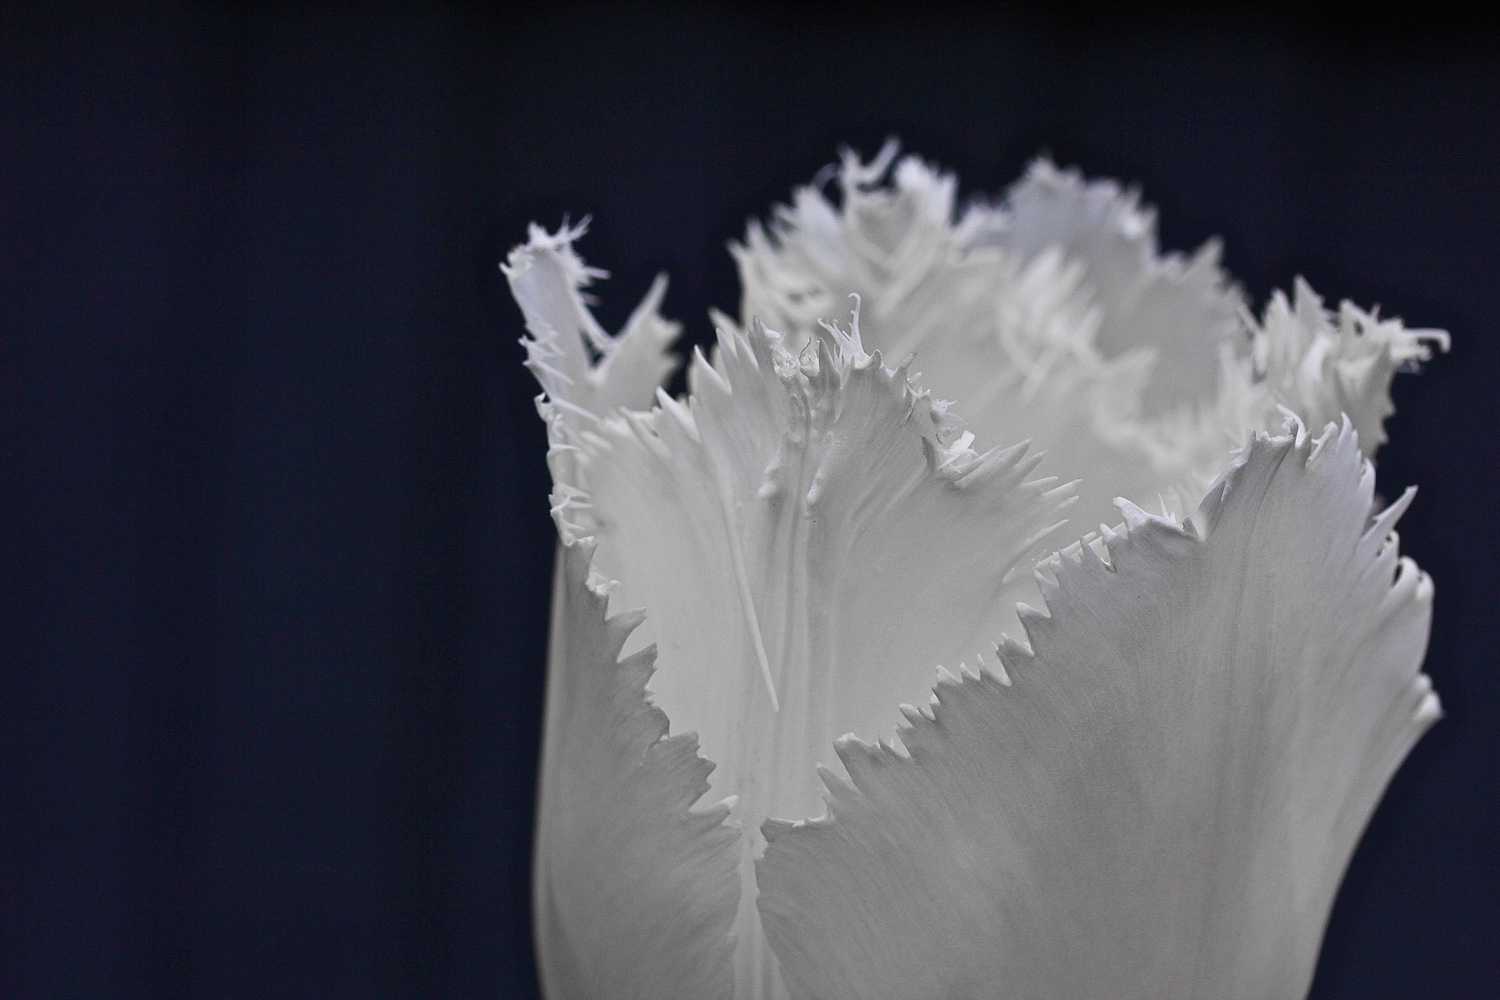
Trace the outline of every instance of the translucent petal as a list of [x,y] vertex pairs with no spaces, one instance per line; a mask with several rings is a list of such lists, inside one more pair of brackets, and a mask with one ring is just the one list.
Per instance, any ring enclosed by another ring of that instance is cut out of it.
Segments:
[[740,899],[740,832],[726,824],[727,804],[693,812],[690,807],[706,790],[712,765],[700,756],[692,735],[667,736],[667,718],[647,702],[645,686],[653,668],[653,652],[647,649],[619,661],[622,644],[642,618],[638,613],[605,618],[606,598],[585,586],[592,545],[579,541],[560,550],[554,591],[546,722],[534,868],[535,929],[541,979],[549,997],[701,1000],[733,996],[731,925]]
[[839,747],[851,780],[828,776],[828,816],[804,823],[767,823],[768,848],[757,866],[763,922],[792,997],[911,1000],[930,997],[1139,998],[1173,997],[1286,998],[1305,994],[1335,888],[1364,825],[1393,771],[1439,709],[1420,666],[1429,628],[1431,581],[1398,553],[1391,529],[1411,494],[1372,520],[1373,476],[1348,423],[1318,439],[1256,436],[1202,503],[1206,535],[1124,505],[1126,532],[1107,537],[1107,565],[1088,547],[1060,562],[1047,592],[1050,614],[1027,619],[1032,651],[1006,647],[1000,672],[940,682],[932,713],[907,710],[906,755],[848,738]]

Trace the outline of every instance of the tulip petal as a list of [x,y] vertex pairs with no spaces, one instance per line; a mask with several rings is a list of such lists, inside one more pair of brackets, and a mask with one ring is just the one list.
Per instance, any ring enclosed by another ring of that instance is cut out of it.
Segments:
[[1180,516],[1188,513],[1247,433],[1279,427],[1286,407],[1316,428],[1349,413],[1368,457],[1382,440],[1392,375],[1447,342],[1441,331],[1409,330],[1345,304],[1335,318],[1300,283],[1294,308],[1278,295],[1257,324],[1245,310],[1242,294],[1218,266],[1218,245],[1211,241],[1192,257],[1158,253],[1154,212],[1131,190],[1038,160],[998,206],[974,205],[954,225],[954,179],[909,156],[892,167],[893,145],[868,165],[847,153],[838,175],[842,198],[837,208],[814,187],[801,188],[769,225],[752,223],[735,253],[744,287],[742,323],[758,316],[799,344],[851,292],[864,299],[864,342],[898,359],[914,351],[926,385],[963,405],[967,425],[983,445],[1030,439],[1045,457],[1042,471],[1082,482],[1072,517],[1077,525],[1116,524],[1115,497]]
[[1446,352],[1450,343],[1446,331],[1405,328],[1398,319],[1384,319],[1344,301],[1336,314],[1323,309],[1322,301],[1305,281],[1297,279],[1293,300],[1280,291],[1275,292],[1254,332],[1255,372],[1265,381],[1276,402],[1296,413],[1307,426],[1320,426],[1347,414],[1358,434],[1364,454],[1369,458],[1386,439],[1383,422],[1394,410],[1389,391],[1393,376],[1401,369],[1429,359],[1433,345]]
[[927,997],[1138,998],[1174,997],[1287,998],[1305,994],[1337,882],[1379,796],[1408,749],[1439,713],[1421,666],[1429,627],[1432,583],[1399,555],[1391,529],[1411,495],[1371,519],[1374,476],[1347,421],[1318,438],[1255,436],[1200,505],[1207,537],[1124,503],[1125,532],[1107,535],[1107,565],[1086,545],[1075,559],[1061,559],[1046,593],[1050,614],[1026,619],[1032,647],[1007,646],[1001,673],[941,681],[931,713],[907,710],[906,754],[846,738],[838,748],[851,779],[828,775],[828,816],[803,823],[766,823],[767,852],[757,866],[763,923],[792,997],[916,1000]]
[[724,823],[730,813],[726,803],[698,812],[689,808],[707,789],[712,764],[700,757],[693,735],[667,736],[667,716],[647,702],[645,685],[653,669],[654,652],[648,649],[618,660],[625,639],[641,620],[639,613],[605,617],[606,598],[585,585],[593,545],[580,541],[559,550],[549,657],[546,739],[541,776],[534,878],[535,922],[540,973],[548,997],[700,1000],[733,996],[731,926],[740,898],[740,833]]
[[[948,408],[861,348],[856,318],[850,329],[822,328],[797,357],[784,349],[779,335],[760,326],[722,333],[713,363],[698,354],[689,371],[690,398],[680,402],[659,393],[657,409],[598,417],[568,406],[572,384],[559,382],[542,404],[553,448],[554,510],[563,540],[597,542],[596,584],[610,589],[613,609],[646,608],[650,614],[634,642],[656,641],[660,651],[652,694],[677,731],[696,731],[715,770],[712,794],[738,796],[733,815],[747,827],[736,973],[744,996],[774,991],[775,972],[758,926],[750,857],[759,847],[759,824],[768,816],[804,816],[820,802],[819,762],[839,768],[831,743],[842,732],[889,733],[901,721],[895,706],[928,692],[936,664],[973,656],[1016,620],[1002,595],[1007,575],[1030,569],[1072,497],[1070,487],[1031,477],[1035,462],[1022,445],[978,454]],[[533,247],[538,258],[559,250]]]
[[1212,239],[1191,257],[1158,251],[1154,208],[1140,206],[1138,192],[1108,180],[1085,182],[1077,170],[1061,170],[1042,158],[1008,192],[1004,208],[998,211],[976,207],[961,225],[969,230],[968,247],[996,246],[1030,260],[1049,250],[1061,250],[1065,258],[1079,261],[1103,314],[1093,345],[1106,359],[1146,348],[1152,355],[1151,373],[1142,389],[1141,406],[1147,414],[1161,413],[1181,404],[1214,397],[1220,373],[1220,346],[1242,335],[1243,297],[1219,267],[1220,246]]
[[[722,338],[715,364],[698,357],[689,372],[693,394],[685,406],[663,396],[661,409],[604,421],[578,440],[579,484],[590,499],[578,519],[599,543],[599,567],[612,581],[615,606],[651,609],[642,637],[653,636],[663,650],[654,693],[676,726],[699,731],[707,754],[721,766],[714,787],[741,795],[742,811],[800,815],[819,800],[813,762],[827,758],[832,737],[849,730],[882,732],[899,722],[893,706],[927,689],[936,663],[971,655],[999,636],[998,598],[1006,575],[1040,555],[1040,539],[1060,524],[1069,492],[1049,481],[1029,481],[1033,464],[1019,447],[976,455],[942,406],[861,350],[852,334],[822,338],[798,360],[779,350],[776,336],[760,328]],[[757,788],[771,746],[782,759],[770,788]],[[763,750],[746,747],[746,726],[765,728]]]
[[530,337],[522,341],[528,352],[527,365],[552,400],[566,400],[565,410],[576,420],[578,410],[601,417],[622,407],[643,408],[650,406],[655,391],[678,365],[675,356],[667,352],[679,332],[679,326],[660,317],[658,310],[666,289],[665,277],[658,277],[617,338],[605,333],[586,306],[580,290],[608,273],[585,265],[572,249],[572,242],[586,231],[587,221],[571,228],[565,225],[553,234],[533,224],[528,243],[513,250],[502,268],[525,317]]
[[[1219,472],[1236,442],[1276,411],[1252,382],[1247,336],[1237,353],[1231,335],[1239,330],[1239,293],[1223,279],[1210,247],[1191,262],[1156,255],[1152,218],[1128,195],[1108,183],[1090,184],[1041,162],[1011,193],[1014,205],[972,208],[953,225],[953,179],[911,157],[898,162],[888,184],[879,184],[892,150],[867,166],[848,155],[839,174],[843,198],[837,210],[816,188],[802,188],[769,226],[751,224],[743,245],[734,248],[744,288],[742,322],[758,317],[787,332],[789,345],[801,343],[844,295],[855,293],[863,300],[862,331],[866,343],[897,359],[914,351],[926,385],[963,405],[967,425],[985,445],[1031,439],[1047,457],[1041,469],[1064,479],[1082,478],[1073,519],[1085,527],[1118,520],[1112,502],[1118,495],[1183,514]],[[1189,402],[1180,398],[1189,384],[1206,395]]]

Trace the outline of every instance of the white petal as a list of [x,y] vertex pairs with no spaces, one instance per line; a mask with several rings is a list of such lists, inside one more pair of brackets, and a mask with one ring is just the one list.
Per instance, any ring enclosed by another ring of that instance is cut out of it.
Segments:
[[[1160,495],[1174,513],[1186,513],[1249,429],[1262,427],[1274,407],[1253,383],[1247,336],[1238,352],[1231,340],[1240,300],[1216,266],[1211,248],[1190,262],[1155,255],[1154,225],[1133,199],[1111,184],[1087,184],[1040,163],[1012,193],[1014,207],[973,209],[954,227],[952,179],[910,157],[897,166],[890,185],[876,186],[877,170],[846,159],[841,175],[843,199],[837,211],[815,188],[802,188],[769,228],[752,224],[736,254],[744,287],[742,317],[786,325],[791,344],[800,343],[850,292],[862,296],[864,340],[895,359],[916,352],[915,366],[935,393],[961,402],[967,423],[983,446],[1030,440],[1047,456],[1041,470],[1065,480],[1083,479],[1071,518],[1081,529],[1118,521],[1113,500],[1121,495],[1155,507]],[[1203,399],[1172,405],[1188,382],[1207,393]],[[1110,340],[1108,357],[1095,343]]]
[[622,407],[643,408],[650,405],[655,390],[676,367],[676,358],[667,351],[680,330],[677,324],[663,320],[657,312],[666,288],[665,277],[659,277],[617,338],[606,334],[589,311],[579,291],[596,278],[607,277],[606,272],[585,266],[570,244],[585,231],[586,221],[573,228],[564,226],[552,234],[533,224],[528,244],[513,249],[502,269],[524,314],[531,337],[523,341],[528,351],[527,364],[552,401],[564,401],[566,410],[578,409],[602,417]]
[[1154,209],[1140,206],[1138,193],[1107,180],[1086,182],[1076,170],[1061,171],[1046,160],[1038,160],[1011,190],[1000,213],[977,207],[964,222],[970,246],[998,246],[1029,260],[1052,248],[1085,265],[1084,279],[1096,295],[1103,317],[1093,346],[1107,359],[1145,348],[1152,353],[1151,373],[1142,393],[1142,409],[1148,416],[1215,396],[1220,372],[1220,345],[1241,335],[1243,298],[1218,266],[1219,245],[1210,241],[1189,259],[1177,254],[1158,255]]
[[1293,411],[1310,427],[1317,427],[1347,414],[1359,436],[1364,455],[1371,456],[1386,439],[1382,421],[1394,411],[1388,391],[1398,369],[1429,359],[1432,345],[1448,350],[1448,334],[1438,330],[1406,330],[1398,319],[1382,319],[1345,301],[1336,314],[1323,309],[1322,301],[1305,281],[1297,280],[1292,302],[1279,290],[1273,296],[1253,336],[1256,371],[1265,381],[1275,400]]
[[829,817],[801,824],[767,824],[768,851],[757,865],[763,921],[792,997],[912,1000],[929,997],[1128,998],[1182,997],[1295,998],[1306,991],[1332,897],[1353,847],[1390,775],[1439,709],[1420,667],[1429,627],[1431,581],[1397,553],[1391,528],[1408,498],[1371,521],[1373,476],[1347,423],[1317,441],[1256,437],[1201,507],[1207,538],[1126,505],[1128,533],[1108,538],[1108,567],[1088,548],[1060,565],[1048,596],[1050,615],[1027,621],[1035,655],[1013,646],[1005,651],[1004,675],[939,683],[934,719],[912,709],[902,738],[910,757],[850,739],[839,748],[852,781],[829,778]]
[[[698,355],[688,373],[693,396],[683,404],[661,394],[658,409],[569,424],[554,418],[558,508],[564,536],[597,540],[596,569],[615,609],[646,608],[650,614],[636,641],[656,641],[660,651],[653,695],[677,731],[696,731],[715,770],[713,796],[736,795],[735,817],[756,833],[746,852],[758,850],[759,823],[768,816],[806,816],[820,806],[819,761],[836,767],[831,741],[845,732],[888,733],[901,721],[896,706],[928,691],[936,664],[973,658],[1015,617],[1000,596],[1006,575],[1034,564],[1043,537],[1060,523],[1071,492],[1049,481],[1032,482],[1024,446],[977,455],[947,408],[861,349],[858,331],[828,328],[796,358],[780,346],[780,337],[757,326],[746,333],[724,332],[713,365]],[[775,991],[775,972],[758,927],[748,852],[736,969],[744,996]]]
[[667,717],[646,701],[645,684],[653,669],[650,649],[618,661],[623,642],[640,620],[639,613],[605,618],[605,598],[585,586],[592,546],[582,541],[560,549],[553,604],[546,724],[534,869],[535,926],[541,977],[549,998],[697,999],[733,996],[731,926],[740,897],[739,832],[726,825],[727,805],[692,812],[689,807],[704,793],[712,766],[699,755],[692,735],[666,736]]
[[739,813],[757,823],[764,815],[804,815],[820,801],[812,763],[829,758],[831,739],[848,731],[882,733],[900,721],[894,707],[928,688],[936,663],[970,656],[998,636],[1000,588],[1006,575],[1040,553],[1039,540],[1061,521],[1068,494],[1050,482],[1029,482],[1032,463],[1020,447],[976,456],[946,410],[844,335],[821,339],[798,360],[780,350],[775,335],[758,328],[743,336],[725,335],[713,366],[699,356],[689,371],[693,394],[686,407],[664,398],[661,410],[609,420],[580,439],[579,474],[591,506],[578,516],[599,543],[599,569],[616,582],[614,606],[649,608],[648,633],[661,647],[660,672],[652,686],[675,726],[699,731],[707,754],[720,765],[715,791],[740,795]]
[[1122,496],[1146,507],[1186,515],[1246,433],[1279,427],[1284,406],[1315,428],[1349,413],[1368,456],[1382,441],[1390,378],[1402,365],[1427,358],[1429,343],[1446,346],[1446,334],[1407,330],[1347,305],[1333,318],[1302,285],[1294,308],[1278,295],[1258,325],[1244,312],[1242,296],[1219,268],[1214,242],[1190,258],[1157,252],[1154,213],[1131,191],[1038,161],[998,207],[974,206],[952,225],[953,179],[914,159],[902,160],[885,186],[878,182],[892,156],[889,148],[868,167],[848,156],[839,175],[843,198],[837,209],[814,188],[802,188],[769,228],[751,224],[744,245],[734,248],[745,289],[741,316],[783,325],[797,344],[851,292],[863,296],[865,342],[897,359],[911,352],[932,391],[959,401],[981,446],[1029,440],[1046,456],[1040,470],[1065,480],[1082,479],[1072,521],[1082,529],[1118,522],[1113,500]]
[[[890,143],[871,165],[865,165],[847,152],[838,177],[844,199],[837,210],[815,186],[797,189],[792,206],[778,209],[770,226],[751,222],[743,245],[732,245],[742,282],[741,325],[747,329],[756,318],[787,336],[786,347],[795,354],[816,332],[818,321],[845,315],[850,294],[861,296],[863,341],[899,362],[941,326],[932,321],[942,317],[947,336],[972,312],[975,320],[991,306],[976,296],[1014,269],[991,254],[959,274],[952,273],[961,249],[951,226],[955,181],[911,157],[900,161],[890,185],[879,184],[896,150]],[[989,276],[998,264],[1001,277]]]

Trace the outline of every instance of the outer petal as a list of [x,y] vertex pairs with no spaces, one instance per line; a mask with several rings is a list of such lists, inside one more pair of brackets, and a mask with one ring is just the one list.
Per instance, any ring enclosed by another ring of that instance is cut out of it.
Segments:
[[1399,559],[1391,527],[1411,495],[1370,521],[1373,475],[1347,422],[1318,441],[1257,436],[1203,502],[1208,538],[1124,505],[1128,533],[1108,537],[1108,567],[1085,546],[1078,561],[1062,560],[1048,594],[1051,616],[1027,620],[1034,652],[1007,647],[1003,674],[941,683],[933,716],[908,711],[907,756],[850,739],[839,748],[852,782],[829,778],[829,817],[802,824],[766,824],[767,851],[758,866],[762,918],[792,996],[825,998],[1024,997],[1033,998],[1298,997],[1307,989],[1331,900],[1354,845],[1391,773],[1438,711],[1421,663],[1429,626],[1431,583],[1409,560]]
[[647,702],[645,684],[653,669],[654,649],[617,661],[624,640],[642,619],[639,613],[605,618],[606,598],[585,586],[592,545],[582,541],[560,549],[553,603],[546,728],[534,866],[534,906],[540,972],[547,995],[560,1000],[622,998],[695,1000],[733,996],[731,927],[740,895],[738,831],[726,825],[727,803],[694,813],[689,807],[707,790],[711,764],[699,756],[693,735],[667,736],[667,717]]
[[585,266],[570,244],[586,230],[586,221],[571,229],[565,225],[552,234],[533,224],[528,243],[513,250],[502,268],[526,319],[530,338],[523,341],[528,351],[527,365],[552,401],[561,400],[568,420],[607,415],[622,407],[649,407],[656,389],[676,367],[677,359],[667,351],[679,332],[679,325],[665,320],[657,313],[667,285],[664,277],[658,277],[617,338],[606,334],[587,308],[580,290],[607,272]]
[[[618,584],[619,606],[646,605],[662,654],[662,670],[652,685],[674,724],[700,732],[706,752],[720,765],[713,784],[718,793],[739,795],[735,815],[754,831],[766,816],[805,816],[818,806],[817,762],[833,764],[831,741],[848,730],[879,734],[899,722],[894,706],[927,690],[936,663],[975,650],[1005,625],[1000,594],[1007,572],[1034,559],[1038,540],[1057,524],[1068,494],[1046,482],[1027,482],[1032,465],[1020,447],[976,456],[940,407],[862,350],[853,334],[827,335],[798,360],[779,350],[775,336],[757,328],[745,336],[725,335],[713,367],[700,357],[689,374],[694,393],[687,408],[664,398],[662,410],[606,422],[580,440],[579,472],[592,507],[581,513],[600,542],[600,565]],[[740,990],[746,997],[775,995],[775,977],[751,907],[740,923]],[[746,903],[754,895],[746,863]]]

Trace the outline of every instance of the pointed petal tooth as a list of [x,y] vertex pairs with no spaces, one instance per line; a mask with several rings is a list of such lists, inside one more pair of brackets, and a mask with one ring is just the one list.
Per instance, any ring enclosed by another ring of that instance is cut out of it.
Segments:
[[656,391],[679,366],[679,358],[669,350],[680,333],[680,323],[664,319],[659,312],[668,285],[665,274],[658,275],[614,342],[613,350],[597,365],[596,378],[598,383],[593,408],[595,413],[608,414],[622,407],[641,408],[648,406]]
[[1091,560],[1061,562],[1050,618],[1026,619],[1034,654],[1007,647],[1013,686],[990,676],[943,686],[933,722],[908,716],[908,758],[867,745],[840,743],[853,785],[829,786],[830,817],[780,830],[757,867],[761,916],[791,996],[904,1000],[965,996],[1076,998],[1289,998],[1306,992],[1333,894],[1374,805],[1404,755],[1437,713],[1421,664],[1429,627],[1431,582],[1397,558],[1386,520],[1370,522],[1373,479],[1347,423],[1320,443],[1258,436],[1223,476],[1199,517],[1205,539],[1142,511],[1126,535],[1106,534],[1112,569]]
[[534,905],[540,975],[549,998],[730,998],[733,994],[731,925],[740,897],[740,833],[726,824],[726,805],[693,812],[689,808],[706,790],[713,765],[699,755],[692,735],[666,736],[667,717],[647,702],[645,686],[654,666],[650,649],[617,661],[621,646],[641,615],[605,616],[605,599],[586,586],[591,548],[583,542],[560,548],[554,594],[545,737],[534,871]]

